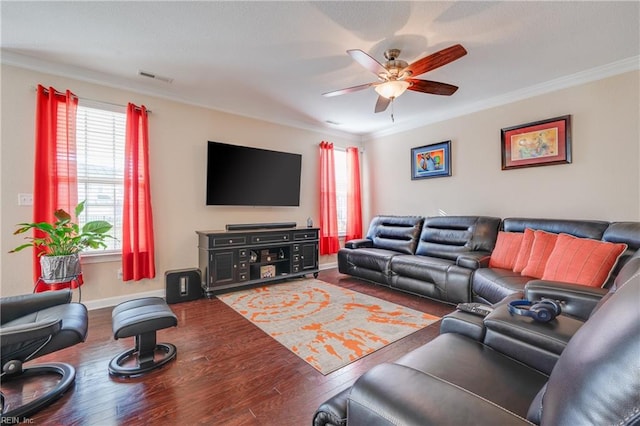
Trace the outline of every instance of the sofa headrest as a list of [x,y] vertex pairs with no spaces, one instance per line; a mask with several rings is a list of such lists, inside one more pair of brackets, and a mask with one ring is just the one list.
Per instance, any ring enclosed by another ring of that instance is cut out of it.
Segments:
[[619,274],[621,270],[634,254],[640,250],[640,222],[613,222],[608,226],[603,235],[602,240],[613,243],[622,243],[627,244],[628,248],[619,258],[617,263],[609,279],[604,286],[606,288],[611,288],[614,278]]
[[500,223],[500,218],[480,216],[437,216],[425,218],[418,247],[416,253],[420,255],[441,257],[446,259],[455,260],[462,253],[473,251],[491,252],[494,248]]
[[615,278],[609,288],[609,292],[603,296],[592,311],[590,315],[593,315],[603,304],[608,302],[609,298],[623,285],[629,282],[631,277],[635,274],[637,274],[640,269],[640,250],[637,250],[632,256],[628,256],[625,260],[625,264],[617,270]]
[[366,238],[373,240],[373,247],[397,251],[408,254],[414,254],[417,246],[417,243],[424,218],[415,216],[377,216],[372,219]]
[[[623,282],[618,282],[618,290],[611,293],[609,300],[601,306],[576,333],[570,340],[555,366],[551,374],[542,398],[541,417],[541,424],[565,424],[569,425],[600,424],[630,425],[640,421],[640,411],[638,407],[640,359],[640,311],[637,304],[640,299],[640,258],[629,261],[621,273]],[[532,405],[530,412],[540,410]]]
[[640,222],[612,222],[606,229],[602,238],[605,241],[615,243],[624,243],[628,245],[628,249],[632,252],[634,252],[640,248]]
[[554,233],[566,233],[581,238],[589,238],[601,240],[605,231],[610,223],[603,221],[573,220],[551,219],[527,218],[505,218],[502,223],[503,230],[509,232],[523,232],[527,228]]

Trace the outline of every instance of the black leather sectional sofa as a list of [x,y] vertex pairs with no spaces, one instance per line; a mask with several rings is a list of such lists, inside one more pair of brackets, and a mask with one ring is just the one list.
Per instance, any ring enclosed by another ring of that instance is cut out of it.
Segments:
[[531,317],[509,315],[508,308],[509,297],[493,306],[494,310],[485,318],[458,311],[442,319],[440,336],[428,343],[392,362],[380,364],[356,380],[353,386],[337,394],[319,407],[313,418],[313,426],[408,425],[508,425],[528,424],[557,426],[570,425],[640,425],[640,382],[637,375],[640,370],[640,253],[636,253],[624,266],[606,294],[596,294],[586,289],[583,295],[571,283],[552,287],[528,283],[523,296],[532,301],[547,296],[564,303],[569,300],[576,307],[575,312],[588,312],[585,317],[562,314],[548,323],[537,323]]
[[494,248],[499,231],[512,232],[522,232],[527,228],[555,233],[564,233],[577,237],[627,244],[628,249],[622,256],[605,287],[609,287],[628,258],[640,248],[640,222],[617,222],[524,218],[505,218],[478,216],[444,216],[430,217],[408,216],[375,216],[371,222],[365,238],[346,242],[345,247],[338,252],[338,268],[340,272],[400,290],[454,304],[473,301],[492,304],[496,303],[510,295],[521,294],[526,284],[537,279],[502,268],[489,268],[489,259]]
[[338,267],[340,272],[392,287],[401,290],[451,303],[467,302],[471,300],[471,279],[473,271],[488,264],[488,260],[495,244],[501,218],[477,216],[441,216],[424,218],[415,216],[377,216],[372,220],[365,238],[346,242],[345,247],[338,252]]

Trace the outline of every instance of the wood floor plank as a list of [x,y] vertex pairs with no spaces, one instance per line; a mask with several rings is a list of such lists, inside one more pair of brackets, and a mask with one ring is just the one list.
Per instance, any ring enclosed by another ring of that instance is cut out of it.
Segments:
[[[323,375],[216,298],[170,305],[178,319],[178,327],[158,331],[158,342],[171,342],[178,347],[177,359],[158,370],[137,378],[122,379],[109,376],[107,367],[112,357],[134,345],[133,338],[114,340],[111,327],[111,307],[90,311],[89,335],[86,342],[34,360],[32,364],[53,361],[67,362],[76,367],[77,376],[74,388],[48,408],[34,415],[33,424],[86,425],[207,424],[218,425],[309,425],[316,408],[328,398],[351,385],[362,374],[379,363],[396,359],[437,336],[440,323],[435,323],[327,375]],[[334,269],[320,272],[318,279],[421,311],[441,316],[453,311],[452,306],[404,293],[349,277]]]

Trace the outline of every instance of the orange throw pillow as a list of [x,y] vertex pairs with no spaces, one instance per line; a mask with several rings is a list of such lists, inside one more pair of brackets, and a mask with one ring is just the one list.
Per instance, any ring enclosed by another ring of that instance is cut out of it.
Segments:
[[536,278],[542,278],[548,260],[555,246],[558,235],[539,230],[534,230],[534,240],[531,249],[531,253],[526,266],[520,273],[524,275]]
[[523,237],[523,233],[511,232],[506,232],[500,231],[498,234],[496,244],[490,258],[489,267],[494,268],[499,268],[511,270],[513,269],[520,247]]
[[534,238],[534,231],[529,228],[525,228],[522,241],[520,247],[513,269],[514,272],[521,272],[525,268],[527,264],[529,259]]
[[627,248],[627,244],[603,242],[596,240],[576,237],[566,234],[559,234],[554,250],[553,250],[546,265],[542,279],[586,285],[592,287],[602,287],[607,281],[619,258]]

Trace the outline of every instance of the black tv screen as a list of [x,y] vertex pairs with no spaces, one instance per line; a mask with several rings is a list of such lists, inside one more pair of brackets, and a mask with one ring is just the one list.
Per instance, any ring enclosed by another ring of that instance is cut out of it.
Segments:
[[259,206],[299,206],[301,167],[301,156],[302,155],[208,141],[206,200],[206,205]]

